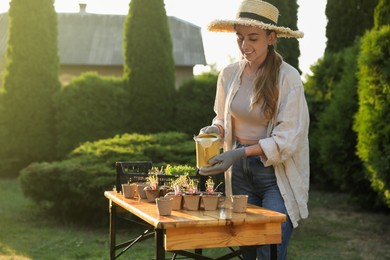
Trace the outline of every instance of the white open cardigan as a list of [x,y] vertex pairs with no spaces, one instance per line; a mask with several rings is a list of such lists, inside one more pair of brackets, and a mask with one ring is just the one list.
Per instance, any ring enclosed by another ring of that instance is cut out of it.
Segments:
[[[294,227],[298,227],[298,221],[308,217],[308,206],[307,208],[309,185],[309,144],[308,140],[309,114],[305,97],[303,85],[298,71],[287,63],[283,62],[280,68],[278,84],[279,88],[279,94],[277,110],[274,117],[268,125],[267,138],[258,140],[266,156],[261,158],[264,166],[274,166],[278,186],[285,203],[288,214],[292,222]],[[232,118],[230,106],[233,98],[238,90],[240,83],[240,77],[245,67],[246,61],[242,60],[226,66],[220,73],[218,79],[214,109],[216,116],[213,120],[213,124],[218,124],[224,127],[225,134],[224,139],[224,151],[232,150],[235,142],[232,132],[231,120]],[[231,178],[232,173],[230,167],[225,173],[225,178],[226,196],[232,195]]]

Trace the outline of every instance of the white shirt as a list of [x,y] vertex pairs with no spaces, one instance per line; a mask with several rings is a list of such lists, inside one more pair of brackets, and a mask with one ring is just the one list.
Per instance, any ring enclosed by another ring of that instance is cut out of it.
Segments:
[[[283,62],[280,68],[278,84],[279,88],[279,94],[277,110],[275,116],[269,123],[267,129],[267,137],[258,141],[267,157],[261,158],[264,166],[274,166],[278,186],[285,203],[286,209],[294,227],[298,227],[298,221],[308,217],[308,207],[307,207],[309,187],[309,144],[308,140],[309,114],[305,97],[303,85],[298,71],[287,63]],[[224,151],[232,150],[235,141],[232,134],[232,112],[230,108],[232,100],[238,89],[240,81],[240,77],[245,67],[246,61],[242,60],[226,67],[219,73],[214,109],[216,116],[213,120],[213,124],[218,124],[224,127],[225,134],[224,139]],[[226,196],[232,195],[231,184],[231,168],[225,172],[225,178]]]

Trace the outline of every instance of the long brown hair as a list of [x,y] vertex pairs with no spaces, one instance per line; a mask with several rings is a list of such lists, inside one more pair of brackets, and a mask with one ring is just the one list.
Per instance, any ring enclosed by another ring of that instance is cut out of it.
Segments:
[[[262,104],[262,109],[265,117],[270,120],[276,112],[279,92],[278,89],[278,82],[280,67],[282,63],[283,59],[281,55],[275,50],[273,45],[268,45],[268,53],[264,63],[260,66],[255,83],[251,106],[252,108],[255,103]],[[267,31],[267,34],[271,33],[271,31]]]

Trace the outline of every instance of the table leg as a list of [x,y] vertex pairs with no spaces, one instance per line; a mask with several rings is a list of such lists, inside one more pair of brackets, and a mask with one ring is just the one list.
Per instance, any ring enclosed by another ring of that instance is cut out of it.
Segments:
[[110,258],[111,260],[115,259],[115,255],[116,251],[115,249],[116,245],[116,206],[110,201],[109,211],[110,213],[110,225],[109,229],[110,243]]
[[277,260],[277,245],[275,244],[271,244],[270,247],[270,254],[271,252],[270,256],[271,260]]
[[155,231],[155,259],[158,260],[164,260],[165,258],[164,238],[164,231],[165,230],[156,228]]
[[202,255],[202,249],[195,249],[195,253],[201,255]]

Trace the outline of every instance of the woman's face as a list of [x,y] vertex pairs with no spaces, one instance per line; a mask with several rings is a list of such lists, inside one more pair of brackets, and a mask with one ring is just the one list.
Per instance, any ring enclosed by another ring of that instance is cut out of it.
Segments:
[[265,59],[267,55],[268,49],[268,45],[273,44],[275,40],[276,36],[274,32],[268,33],[267,35],[267,31],[257,27],[237,25],[236,27],[237,42],[240,50],[244,58],[248,61],[254,63],[258,65],[262,64]]

